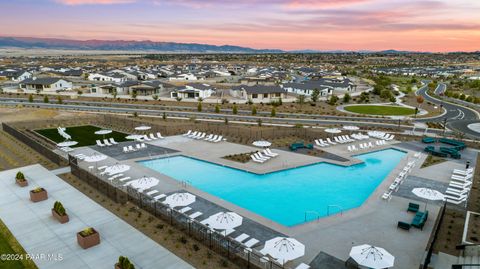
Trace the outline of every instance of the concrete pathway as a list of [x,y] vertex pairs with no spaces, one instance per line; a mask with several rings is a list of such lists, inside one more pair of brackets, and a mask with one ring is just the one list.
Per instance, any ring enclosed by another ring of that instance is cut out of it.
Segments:
[[[34,261],[39,268],[67,268],[71,269],[78,268],[111,269],[120,255],[127,256],[134,264],[136,268],[194,268],[104,208],[99,205],[43,167],[37,164],[21,168],[0,172],[0,217],[27,252],[33,254],[43,254],[47,255]],[[101,244],[86,250],[82,249],[76,242],[76,232],[88,227],[94,227],[101,235]],[[50,211],[53,205],[57,200],[62,202],[70,217],[70,222],[62,225],[52,218]],[[49,199],[35,204],[29,200],[29,190],[38,186],[44,187],[48,191]],[[29,186],[24,188],[17,186],[14,182],[14,176],[21,169],[29,182]]]

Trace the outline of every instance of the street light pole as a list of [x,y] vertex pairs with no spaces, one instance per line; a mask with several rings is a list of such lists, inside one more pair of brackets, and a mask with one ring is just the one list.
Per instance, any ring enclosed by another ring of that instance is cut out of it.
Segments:
[[443,135],[445,138],[446,130],[447,117],[444,118],[443,131]]

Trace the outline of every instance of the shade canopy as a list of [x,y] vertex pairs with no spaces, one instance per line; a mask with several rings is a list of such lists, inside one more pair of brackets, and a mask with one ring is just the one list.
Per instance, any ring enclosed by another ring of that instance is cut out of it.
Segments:
[[101,161],[107,159],[107,156],[102,154],[93,154],[93,155],[85,157],[84,160],[84,161],[89,162],[96,162]]
[[324,130],[324,131],[328,133],[335,134],[341,133],[341,130],[340,130],[336,128],[328,128]]
[[357,126],[349,125],[347,125],[342,127],[344,128],[342,129],[352,131],[358,130],[361,129]]
[[271,142],[263,140],[259,140],[261,141],[255,141],[252,143],[254,146],[261,147],[269,147],[271,146]]
[[70,147],[78,144],[78,142],[74,141],[63,141],[65,142],[58,143],[57,146],[60,147]]
[[205,222],[210,228],[221,230],[225,230],[232,229],[241,225],[243,221],[243,217],[234,212],[220,212],[218,213],[213,215],[208,218]]
[[140,139],[144,137],[144,135],[143,135],[131,134],[133,135],[129,135],[124,138],[131,140],[136,140]]
[[151,177],[144,177],[131,181],[129,185],[134,188],[138,189],[143,190],[150,188],[159,184],[159,180],[157,178]]
[[121,173],[129,170],[130,168],[130,166],[129,165],[121,164],[115,164],[115,165],[107,167],[103,172],[104,173],[112,175],[115,174]]
[[436,190],[428,188],[414,188],[412,191],[412,193],[421,198],[429,200],[444,200],[445,198],[444,194]]
[[294,238],[280,237],[276,237],[265,242],[265,246],[260,252],[263,254],[268,255],[277,260],[282,265],[291,260],[297,259],[298,258],[304,256],[305,252],[305,246]]
[[190,205],[196,201],[196,196],[189,193],[174,193],[174,194],[167,196],[167,197],[164,202],[166,204],[173,208],[175,207],[184,206]]
[[356,261],[359,265],[364,266],[369,268],[378,269],[393,267],[395,258],[388,252],[385,249],[366,244],[362,245],[356,246],[351,249],[350,253],[350,257]]
[[151,126],[142,125],[140,126],[135,127],[135,130],[139,131],[143,131],[151,129]]
[[93,132],[98,135],[104,135],[112,133],[112,130],[107,129],[104,129],[100,130]]

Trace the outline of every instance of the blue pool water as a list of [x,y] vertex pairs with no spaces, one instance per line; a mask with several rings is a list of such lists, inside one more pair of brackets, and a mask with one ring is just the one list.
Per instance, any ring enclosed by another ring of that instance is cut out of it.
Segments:
[[[364,163],[346,167],[325,163],[321,163],[260,175],[247,172],[187,157],[181,156],[151,160],[140,162],[143,166],[147,167],[180,181],[188,180],[194,187],[237,205],[286,226],[291,226],[299,224],[305,221],[305,212],[315,211],[321,217],[340,212],[339,207],[330,205],[338,205],[345,211],[361,205],[399,162],[406,153],[392,149],[388,149],[355,156]],[[316,213],[307,213],[307,220],[317,219]]]

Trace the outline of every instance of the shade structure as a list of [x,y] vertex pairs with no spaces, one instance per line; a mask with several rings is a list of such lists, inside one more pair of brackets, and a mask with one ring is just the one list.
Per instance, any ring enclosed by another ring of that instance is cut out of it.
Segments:
[[93,155],[85,157],[84,160],[84,161],[89,162],[96,162],[101,161],[107,159],[107,156],[102,154],[93,154]]
[[291,260],[297,259],[298,258],[304,256],[305,252],[305,246],[294,238],[280,237],[276,237],[265,242],[265,246],[260,252],[266,255],[267,254],[278,261],[282,265]]
[[211,228],[221,230],[227,230],[232,229],[241,225],[243,221],[243,217],[234,212],[219,212],[219,213],[212,215],[205,221],[207,225]]
[[184,193],[175,193],[171,195],[167,196],[167,197],[164,202],[166,204],[173,208],[175,207],[184,206],[190,205],[196,201],[196,196],[186,192]]
[[139,131],[143,131],[151,129],[151,128],[150,126],[143,125],[135,127],[135,130]]
[[74,141],[63,141],[65,142],[58,143],[57,146],[60,147],[70,147],[78,144],[78,142]]
[[124,138],[132,140],[137,140],[142,138],[145,136],[143,135],[131,134],[133,135],[129,135]]
[[157,178],[153,177],[143,177],[132,181],[131,181],[129,185],[134,188],[137,189],[144,190],[150,188],[159,184],[159,180]]
[[349,125],[345,125],[347,126],[343,126],[343,127],[344,130],[353,131],[361,129],[357,126]]
[[129,170],[130,168],[130,166],[129,165],[121,164],[115,164],[115,165],[107,167],[102,173],[106,174],[110,174],[111,175],[121,173]]
[[98,135],[104,135],[112,133],[112,130],[107,129],[104,129],[100,130],[93,132]]
[[414,188],[412,191],[412,193],[421,198],[429,200],[444,200],[445,198],[444,194],[436,190],[428,188]]
[[388,252],[385,249],[366,244],[362,245],[356,246],[351,249],[350,253],[350,257],[356,261],[359,265],[364,266],[369,268],[378,269],[393,267],[395,258]]
[[325,132],[333,134],[337,134],[343,132],[339,129],[335,128],[328,128],[324,130]]
[[260,141],[255,141],[251,144],[258,147],[269,147],[271,146],[271,142],[263,140],[258,140]]

